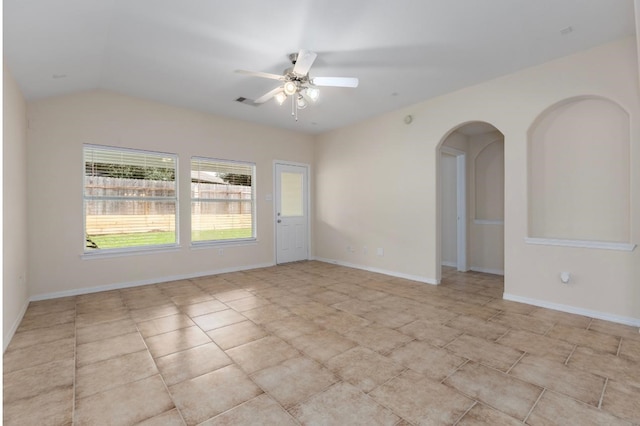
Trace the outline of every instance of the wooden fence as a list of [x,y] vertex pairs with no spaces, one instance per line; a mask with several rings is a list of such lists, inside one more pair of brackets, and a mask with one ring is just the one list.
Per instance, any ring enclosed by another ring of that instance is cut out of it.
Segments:
[[[108,177],[85,177],[85,195],[95,198],[85,200],[86,217],[86,233],[90,235],[99,235],[141,232],[175,231],[175,203],[171,200],[163,201],[143,199],[154,197],[175,197],[175,182],[112,178]],[[191,183],[191,196],[200,200],[192,203],[192,222],[191,227],[192,231],[250,228],[252,223],[252,188],[247,186],[212,183]],[[113,199],[113,197],[140,197],[135,200]],[[103,200],[99,197],[108,198]]]

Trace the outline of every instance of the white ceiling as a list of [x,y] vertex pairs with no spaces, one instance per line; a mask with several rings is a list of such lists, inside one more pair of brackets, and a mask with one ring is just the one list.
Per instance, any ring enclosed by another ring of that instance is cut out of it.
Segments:
[[[633,0],[231,0],[4,0],[4,58],[28,100],[85,90],[104,89],[243,120],[310,133],[318,133],[346,125],[429,98],[635,33]],[[235,68],[281,74],[290,64],[287,55],[305,48],[319,53],[309,75],[359,77],[359,88],[323,88],[319,103],[300,112],[299,122],[294,121],[286,104],[280,108],[273,100],[259,107],[234,102],[238,96],[254,99],[277,86],[277,81],[234,74]],[[562,34],[570,26],[572,31]]]

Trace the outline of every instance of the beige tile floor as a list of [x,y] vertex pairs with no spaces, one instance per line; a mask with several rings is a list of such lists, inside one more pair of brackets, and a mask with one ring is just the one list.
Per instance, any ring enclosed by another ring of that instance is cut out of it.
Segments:
[[640,424],[640,335],[636,328],[502,300],[502,277],[444,269],[442,286],[434,286],[318,262],[301,263],[32,303],[4,356],[4,425],[259,425],[372,425],[473,424],[588,425]]

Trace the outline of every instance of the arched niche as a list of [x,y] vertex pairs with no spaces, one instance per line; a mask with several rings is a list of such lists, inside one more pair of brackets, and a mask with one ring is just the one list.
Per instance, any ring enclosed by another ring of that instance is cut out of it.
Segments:
[[568,99],[545,110],[532,125],[528,133],[528,195],[529,237],[550,239],[613,242],[628,242],[630,235],[630,121],[628,113],[618,104],[608,99],[594,96],[585,96]]
[[501,138],[492,141],[482,148],[474,159],[475,203],[475,219],[483,221],[502,221],[504,218],[504,146],[503,139]]

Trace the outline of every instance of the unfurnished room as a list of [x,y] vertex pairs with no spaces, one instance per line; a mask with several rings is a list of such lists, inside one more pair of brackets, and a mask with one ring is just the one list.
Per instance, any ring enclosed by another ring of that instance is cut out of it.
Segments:
[[640,0],[403,0],[393,1],[7,0],[3,1],[3,146],[2,150],[3,280],[3,425],[640,425],[640,102]]

